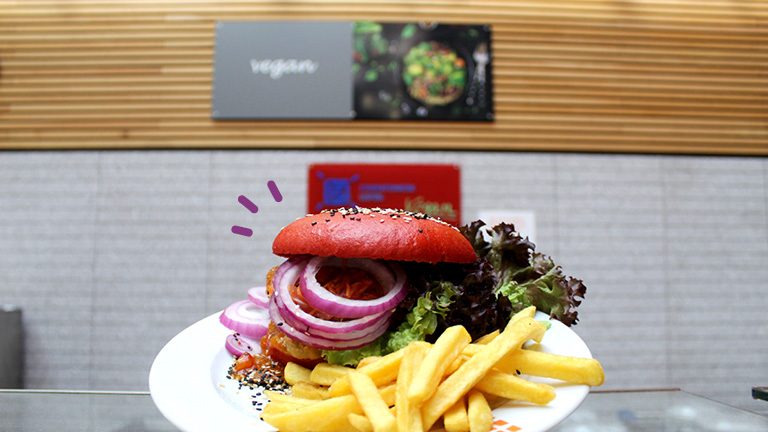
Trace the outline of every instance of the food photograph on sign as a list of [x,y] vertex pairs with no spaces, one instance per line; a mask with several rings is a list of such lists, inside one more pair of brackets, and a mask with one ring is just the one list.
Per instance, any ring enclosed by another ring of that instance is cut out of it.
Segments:
[[493,116],[490,27],[481,25],[451,25],[432,23],[382,23],[370,21],[361,21],[354,23],[353,48],[354,104],[355,117],[362,119],[440,119],[482,121],[492,121]]

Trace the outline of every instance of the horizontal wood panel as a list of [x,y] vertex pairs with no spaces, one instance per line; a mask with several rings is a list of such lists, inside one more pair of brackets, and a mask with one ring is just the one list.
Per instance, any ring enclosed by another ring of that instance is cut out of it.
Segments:
[[[649,0],[645,1],[532,1],[472,0],[450,3],[439,0],[401,1],[383,3],[315,0],[272,2],[253,0],[212,1],[198,0],[172,1],[146,0],[111,2],[92,0],[0,0],[0,148],[330,148],[455,149],[768,155],[768,1]],[[495,122],[489,123],[400,121],[212,121],[209,116],[214,23],[218,20],[359,20],[363,19],[399,22],[421,20],[462,23],[485,23],[493,25]]]

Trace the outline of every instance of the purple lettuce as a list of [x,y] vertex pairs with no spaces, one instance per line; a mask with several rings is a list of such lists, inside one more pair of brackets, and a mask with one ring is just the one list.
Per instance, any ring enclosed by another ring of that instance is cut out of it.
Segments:
[[[472,244],[480,259],[486,259],[490,263],[495,282],[493,291],[498,298],[507,298],[515,312],[532,305],[541,311],[569,326],[576,324],[578,320],[577,309],[586,292],[586,288],[582,281],[565,275],[560,266],[555,265],[550,257],[535,252],[535,245],[526,238],[521,237],[515,230],[513,225],[502,223],[490,229],[484,228],[486,224],[480,220],[459,228]],[[486,240],[486,233],[491,240]]]

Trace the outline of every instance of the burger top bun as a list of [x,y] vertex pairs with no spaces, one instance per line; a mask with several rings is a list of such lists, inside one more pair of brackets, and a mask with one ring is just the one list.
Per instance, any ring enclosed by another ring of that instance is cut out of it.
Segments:
[[475,262],[477,257],[472,245],[456,228],[446,223],[422,214],[389,209],[371,209],[356,207],[333,210],[325,210],[318,214],[308,215],[293,222],[281,230],[273,242],[273,252],[277,255],[285,257],[304,254],[319,256],[334,256],[342,258],[364,258],[435,263],[441,262],[470,263]]

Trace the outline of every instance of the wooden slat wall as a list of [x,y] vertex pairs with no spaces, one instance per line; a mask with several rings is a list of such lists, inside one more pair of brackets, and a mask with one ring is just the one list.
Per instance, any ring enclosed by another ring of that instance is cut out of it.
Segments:
[[[745,0],[529,1],[505,0],[402,0],[391,2],[304,0],[275,1],[259,0],[204,1],[140,0],[0,0],[0,148],[16,149],[117,148],[405,148],[768,155],[768,2]],[[214,122],[209,118],[214,26],[216,20],[362,20],[399,21],[435,20],[448,23],[487,23],[493,26],[496,121],[492,123],[351,121],[282,121]]]

